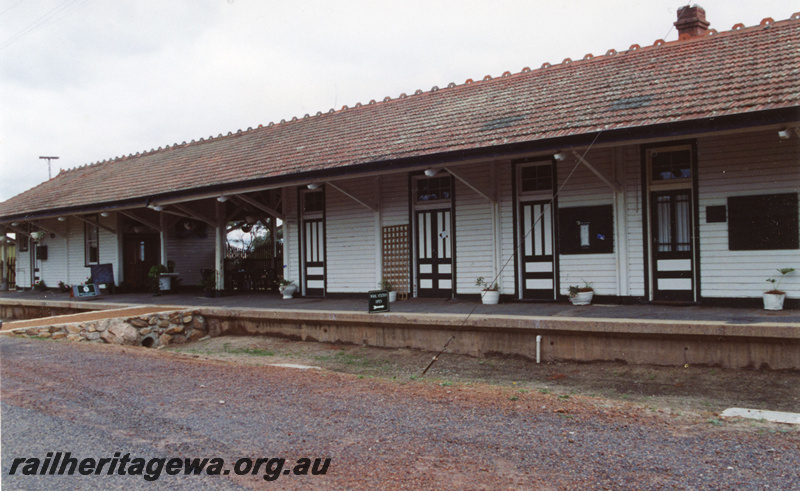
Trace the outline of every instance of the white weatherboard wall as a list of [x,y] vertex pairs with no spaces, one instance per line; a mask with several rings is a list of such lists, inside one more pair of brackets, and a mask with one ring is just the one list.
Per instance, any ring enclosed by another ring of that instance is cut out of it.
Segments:
[[[780,140],[775,130],[701,139],[698,143],[698,182],[700,215],[701,293],[703,297],[757,297],[770,288],[766,278],[778,276],[777,268],[793,267],[800,271],[800,250],[730,251],[728,245],[728,223],[706,223],[706,206],[727,205],[727,197],[787,193],[797,193],[800,189],[800,146],[796,134],[787,140]],[[781,284],[781,289],[787,292],[787,298],[800,298],[800,272],[786,277]]]
[[31,287],[30,252],[22,251],[19,250],[19,242],[23,240],[27,240],[27,238],[21,234],[18,234],[18,240],[16,264],[16,286],[19,288],[27,288]]
[[380,192],[381,218],[382,226],[388,226],[409,225],[409,191],[408,187],[409,179],[407,173],[380,176]]
[[[379,280],[376,265],[380,255],[381,242],[376,229],[376,213],[328,184],[325,189],[325,216],[327,293],[357,293],[376,289]],[[335,185],[363,202],[370,204],[376,202],[374,194],[375,182],[373,178],[363,178],[344,181],[337,181]]]
[[[591,283],[596,293],[602,295],[617,295],[617,268],[615,252],[610,254],[559,254],[560,294],[567,295],[570,285],[582,285],[584,281]],[[559,193],[558,198],[558,209],[588,206],[613,205],[614,193],[612,189],[583,164],[579,163],[573,156],[559,163],[557,171]],[[609,179],[613,175],[611,148],[586,153],[584,159]],[[615,236],[614,239],[616,252],[619,238]]]
[[[491,202],[466,185],[461,180],[454,178],[455,212],[456,294],[480,293],[480,288],[475,285],[476,279],[481,276],[488,282],[494,278],[494,248],[495,238],[492,218],[493,206]],[[490,164],[473,164],[473,165],[453,167],[453,172],[473,186],[489,196],[493,195]]]
[[501,246],[500,265],[501,273],[499,284],[501,294],[518,296],[515,281],[515,265],[514,256],[515,252],[514,237],[514,200],[512,184],[512,166],[508,160],[494,165],[496,165],[496,169],[498,192],[497,196],[500,213],[500,228]]
[[[184,286],[197,286],[201,279],[200,269],[214,269],[215,253],[216,229],[211,224],[206,224],[206,238],[201,238],[194,234],[184,238],[177,238],[174,225],[182,218],[168,215],[165,221],[167,236],[167,257],[163,264],[170,260],[175,261],[175,272],[179,274]],[[196,202],[188,205],[195,211],[207,217],[212,217],[216,214],[214,202]]]
[[[48,260],[37,260],[36,264],[39,269],[39,277],[50,288],[57,287],[60,281],[69,284],[77,284],[85,282],[90,275],[90,269],[85,266],[84,222],[69,216],[65,221],[45,220],[38,223],[48,231],[40,243],[48,247]],[[100,263],[110,263],[114,265],[115,280],[119,282],[118,247],[117,235],[100,227],[99,238]],[[33,252],[33,248],[28,252],[17,252],[17,286],[25,288],[32,288],[31,277],[31,256]],[[113,229],[117,227],[114,217],[100,218],[101,223]],[[51,237],[51,233],[55,233],[55,237]]]
[[641,178],[641,155],[639,146],[634,145],[622,147],[619,156],[622,160],[621,166],[624,170],[624,177],[620,177],[619,181],[624,187],[626,212],[626,219],[627,237],[618,239],[627,241],[627,265],[628,273],[627,277],[628,295],[635,296],[643,296],[645,292],[644,276],[645,277],[643,222],[643,196]]
[[297,286],[300,287],[300,272],[298,260],[299,242],[297,199],[297,189],[294,187],[286,187],[281,189],[283,209],[285,217],[283,235],[283,278],[289,280],[294,281]]

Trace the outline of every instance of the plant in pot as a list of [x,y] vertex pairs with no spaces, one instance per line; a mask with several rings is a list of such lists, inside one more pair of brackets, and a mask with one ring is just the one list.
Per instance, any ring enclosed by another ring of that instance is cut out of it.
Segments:
[[765,310],[782,310],[786,293],[779,289],[781,282],[786,275],[795,271],[795,268],[783,268],[776,270],[782,275],[776,279],[777,278],[770,278],[765,281],[772,283],[773,288],[762,295],[764,307]]
[[169,289],[169,285],[165,284],[167,282],[164,282],[160,275],[167,272],[167,269],[164,265],[158,264],[151,267],[148,274],[148,283],[149,289],[153,292],[154,296],[160,295],[161,291]]
[[282,299],[292,299],[294,294],[297,289],[297,285],[295,285],[293,281],[283,278],[279,280],[279,290],[283,296]]
[[389,300],[390,303],[395,302],[397,298],[397,292],[393,288],[392,282],[384,277],[378,284],[380,289],[388,292]]
[[484,305],[495,305],[499,303],[500,294],[499,291],[499,286],[497,282],[491,284],[485,281],[483,276],[477,278],[475,285],[481,288],[481,300]]
[[62,281],[60,281],[59,280],[58,285],[59,288],[62,293],[65,293],[71,289],[71,286]]
[[587,305],[591,304],[594,292],[591,283],[584,281],[584,286],[574,285],[569,286],[569,296],[570,302],[574,305]]
[[202,288],[203,292],[206,297],[211,298],[216,297],[218,293],[218,290],[216,290],[218,273],[216,270],[208,269],[202,269],[201,272],[201,278],[200,285]]

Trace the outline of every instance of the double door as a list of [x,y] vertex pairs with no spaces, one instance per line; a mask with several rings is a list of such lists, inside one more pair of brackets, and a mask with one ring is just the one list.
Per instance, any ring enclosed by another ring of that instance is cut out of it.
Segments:
[[453,281],[454,277],[453,264],[453,246],[454,240],[451,223],[451,209],[420,210],[416,212],[416,220],[417,286],[418,297],[450,297],[453,293]]

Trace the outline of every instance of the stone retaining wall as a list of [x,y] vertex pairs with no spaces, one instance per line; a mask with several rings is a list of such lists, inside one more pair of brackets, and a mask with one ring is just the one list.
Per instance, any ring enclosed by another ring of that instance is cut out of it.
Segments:
[[[195,341],[210,334],[208,324],[204,316],[198,311],[177,311],[151,314],[127,318],[107,319],[42,327],[21,328],[10,332],[16,336],[60,339],[78,342],[82,341],[156,347]],[[219,335],[218,327],[213,335]]]
[[84,312],[90,309],[42,305],[6,304],[0,303],[0,319],[17,320],[37,319],[39,318],[73,314]]

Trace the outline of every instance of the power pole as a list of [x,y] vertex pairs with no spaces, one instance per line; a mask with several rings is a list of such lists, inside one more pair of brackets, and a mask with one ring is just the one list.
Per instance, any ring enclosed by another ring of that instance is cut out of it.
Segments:
[[59,157],[57,156],[41,156],[38,158],[48,160],[48,176],[49,180],[52,177],[51,172],[51,160],[55,159],[59,159]]

